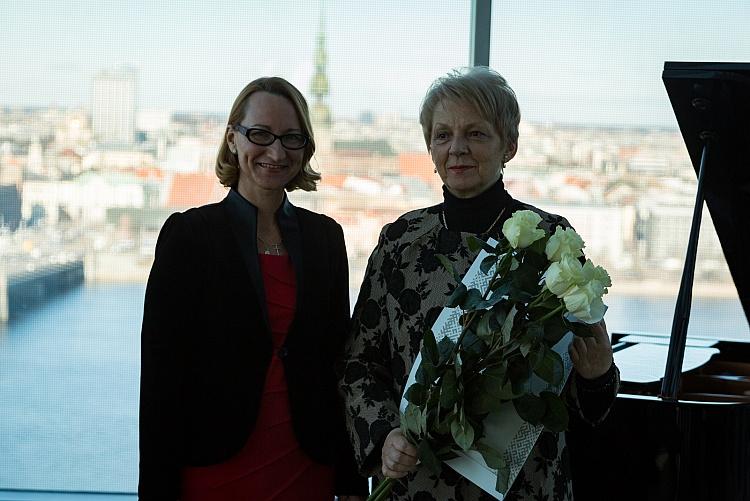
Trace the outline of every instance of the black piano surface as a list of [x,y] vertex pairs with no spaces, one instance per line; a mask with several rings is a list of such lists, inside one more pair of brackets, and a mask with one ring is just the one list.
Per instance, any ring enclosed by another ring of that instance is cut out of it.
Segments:
[[[579,501],[598,500],[685,500],[750,501],[750,341],[730,341],[732,325],[727,325],[724,333],[706,333],[705,337],[720,340],[713,346],[719,350],[705,364],[682,374],[676,400],[662,399],[660,395],[661,381],[641,383],[623,380],[617,399],[604,423],[594,428],[577,421],[571,422],[569,439],[575,500]],[[750,63],[678,63],[666,62],[663,79],[696,173],[699,169],[704,140],[710,139],[703,184],[706,204],[711,215],[746,317],[750,317],[750,182]],[[636,343],[624,342],[624,334],[613,333],[614,350],[630,350]],[[668,344],[669,336],[652,335],[653,342]]]

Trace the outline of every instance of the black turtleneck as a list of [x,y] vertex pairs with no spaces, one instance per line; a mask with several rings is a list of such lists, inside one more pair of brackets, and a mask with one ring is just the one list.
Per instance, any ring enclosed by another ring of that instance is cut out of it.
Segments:
[[509,205],[513,200],[505,189],[502,177],[496,183],[475,197],[469,198],[459,198],[449,192],[447,188],[443,186],[445,223],[450,230],[479,234],[486,231],[497,217],[501,210]]

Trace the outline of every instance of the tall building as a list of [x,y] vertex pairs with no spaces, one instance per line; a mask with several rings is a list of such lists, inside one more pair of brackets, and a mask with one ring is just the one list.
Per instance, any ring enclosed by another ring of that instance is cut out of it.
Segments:
[[97,74],[94,79],[92,94],[92,125],[94,137],[100,145],[111,146],[129,146],[134,142],[135,136],[137,85],[137,74],[135,69],[123,67],[116,69],[105,70]]

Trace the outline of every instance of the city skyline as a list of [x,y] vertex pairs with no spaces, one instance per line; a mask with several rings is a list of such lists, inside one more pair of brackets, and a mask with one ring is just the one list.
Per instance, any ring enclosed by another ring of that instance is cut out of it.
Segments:
[[[226,6],[189,1],[161,4],[73,1],[52,4],[36,1],[0,3],[0,18],[4,19],[3,42],[8,57],[0,74],[1,106],[55,106],[91,108],[91,82],[98,72],[126,64],[139,70],[139,110],[226,113],[238,91],[252,78],[270,73],[286,77],[309,97],[321,1],[276,1],[272,8],[253,0]],[[663,60],[750,60],[750,36],[742,21],[750,18],[750,4],[737,1],[711,2],[694,0],[686,10],[682,2],[663,1],[655,4],[639,1],[623,5],[601,6],[598,2],[580,1],[562,5],[546,2],[493,2],[491,66],[506,76],[518,95],[526,121],[605,125],[672,127],[676,126],[661,80]],[[354,117],[364,112],[393,113],[415,118],[423,95],[432,80],[452,68],[468,64],[470,2],[446,2],[436,9],[433,2],[422,0],[401,4],[391,1],[357,3],[328,0],[324,5],[331,107],[335,117]],[[720,24],[722,37],[715,37]]]

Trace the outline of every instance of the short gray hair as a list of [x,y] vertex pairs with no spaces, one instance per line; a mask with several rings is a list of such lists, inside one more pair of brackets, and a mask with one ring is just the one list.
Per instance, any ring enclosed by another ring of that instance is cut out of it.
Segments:
[[420,112],[420,122],[428,149],[430,148],[434,109],[442,101],[461,101],[473,105],[482,118],[493,124],[505,147],[518,142],[520,111],[515,93],[504,78],[500,74],[486,66],[478,66],[456,69],[433,81],[422,102]]

